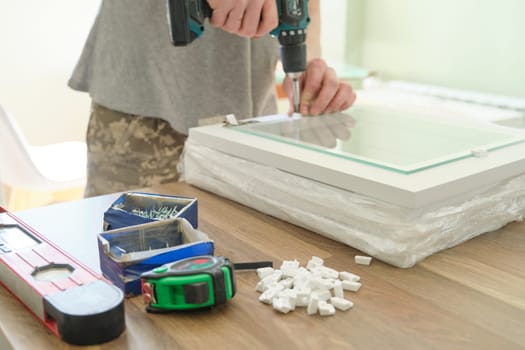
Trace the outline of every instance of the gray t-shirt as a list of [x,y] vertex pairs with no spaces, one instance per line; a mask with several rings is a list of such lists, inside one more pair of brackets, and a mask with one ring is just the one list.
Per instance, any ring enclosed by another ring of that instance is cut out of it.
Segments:
[[202,36],[187,47],[175,47],[170,43],[165,0],[104,0],[81,56],[69,82],[71,88],[89,93],[95,102],[108,108],[127,113],[166,119],[178,131],[186,134],[189,128],[197,125],[199,119],[224,114],[233,113],[240,119],[254,116],[272,114],[277,110],[274,85],[274,72],[279,53],[277,40],[269,36],[252,40],[233,35],[207,25]]

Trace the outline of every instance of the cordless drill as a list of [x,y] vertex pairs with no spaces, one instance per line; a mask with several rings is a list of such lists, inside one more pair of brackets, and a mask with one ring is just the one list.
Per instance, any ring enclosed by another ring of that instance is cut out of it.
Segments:
[[[279,20],[279,26],[271,31],[271,35],[279,39],[280,47],[280,55],[284,72],[293,80],[293,99],[295,111],[299,113],[300,97],[300,78],[306,67],[306,29],[310,21],[308,10],[308,0],[276,0]],[[212,10],[206,0],[167,0],[167,11],[171,42],[176,46],[186,46],[202,35],[204,31],[204,20],[212,15]]]

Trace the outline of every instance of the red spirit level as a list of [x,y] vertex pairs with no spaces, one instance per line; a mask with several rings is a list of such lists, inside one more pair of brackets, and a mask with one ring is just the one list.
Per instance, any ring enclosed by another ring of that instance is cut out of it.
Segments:
[[70,256],[6,210],[0,206],[0,283],[20,301],[54,333],[68,343],[80,345],[90,345],[102,343],[118,337],[125,328],[124,297],[121,290],[112,285],[101,276]]

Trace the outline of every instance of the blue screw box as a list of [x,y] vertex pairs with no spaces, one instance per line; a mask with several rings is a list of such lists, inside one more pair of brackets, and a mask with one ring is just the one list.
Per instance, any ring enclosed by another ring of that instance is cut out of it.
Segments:
[[180,217],[187,219],[194,228],[198,228],[198,206],[196,198],[183,197],[139,192],[127,192],[118,197],[117,199],[104,214],[104,231],[150,222]]
[[167,263],[194,256],[214,254],[214,244],[206,234],[193,228],[189,221],[183,218],[174,218],[165,220],[151,222],[102,232],[98,236],[98,243],[100,264],[103,275],[110,280],[123,291],[127,298],[141,294],[140,274]]

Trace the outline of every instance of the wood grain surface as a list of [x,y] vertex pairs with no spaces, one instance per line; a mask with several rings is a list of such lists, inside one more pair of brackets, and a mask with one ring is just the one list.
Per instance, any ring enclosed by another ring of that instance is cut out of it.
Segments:
[[148,189],[153,192],[198,197],[199,228],[215,241],[216,254],[226,256],[235,262],[272,260],[277,268],[282,261],[296,259],[304,264],[314,255],[325,259],[325,265],[341,271],[350,271],[361,276],[363,286],[357,293],[345,292],[345,296],[356,304],[353,309],[328,317],[308,316],[303,307],[284,315],[259,302],[255,286],[258,280],[254,271],[240,271],[236,273],[237,293],[228,304],[209,310],[164,314],[148,314],[140,297],[126,299],[126,330],[119,338],[99,346],[77,347],[66,344],[52,334],[16,300],[5,289],[0,287],[0,337],[5,337],[5,343],[16,349],[310,349],[525,349],[525,223],[512,223],[497,231],[488,233],[430,257],[410,269],[400,269],[375,260],[368,266],[355,265],[354,257],[359,251],[306,230],[289,224],[233,202],[183,183],[177,183]]

